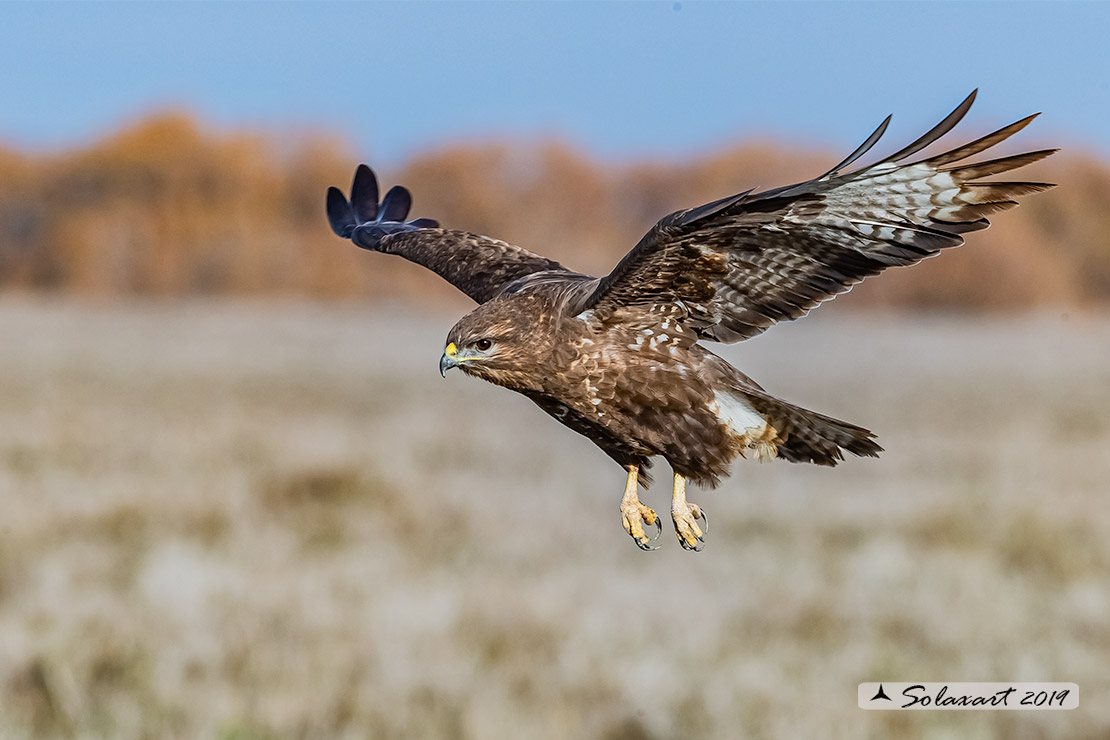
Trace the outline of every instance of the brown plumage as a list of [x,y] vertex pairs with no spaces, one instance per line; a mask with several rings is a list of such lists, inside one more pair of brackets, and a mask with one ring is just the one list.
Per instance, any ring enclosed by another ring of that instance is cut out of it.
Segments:
[[987,216],[1017,205],[1015,198],[1052,187],[1045,183],[976,181],[1033,163],[1056,150],[1044,150],[971,164],[958,164],[1018,132],[1036,116],[1031,116],[964,146],[907,164],[901,163],[950,131],[972,106],[975,91],[953,113],[919,139],[890,157],[843,175],[842,171],[873,147],[888,126],[889,116],[855,152],[827,173],[813,180],[760,193],[746,192],[664,217],[603,279],[572,272],[555,262],[496,239],[443,228],[426,218],[405,222],[411,201],[405,189],[395,186],[379,206],[375,176],[364,164],[356,171],[350,202],[335,188],[328,190],[328,216],[336,233],[369,250],[399,255],[435,271],[480,304],[450,330],[440,370],[453,368],[527,395],[549,415],[589,438],[630,473],[622,509],[626,530],[647,550],[641,523],[657,524],[658,516],[637,500],[636,483],[655,455],[665,457],[676,474],[672,514],[680,542],[689,549],[701,549],[704,512],[685,501],[685,478],[715,486],[737,456],[836,465],[845,452],[876,457],[881,450],[870,431],[790,404],[767,393],[759,385],[700,344],[699,340],[734,342],[755,336],[779,321],[793,319],[887,267],[909,265],[963,243],[963,233],[988,227]]

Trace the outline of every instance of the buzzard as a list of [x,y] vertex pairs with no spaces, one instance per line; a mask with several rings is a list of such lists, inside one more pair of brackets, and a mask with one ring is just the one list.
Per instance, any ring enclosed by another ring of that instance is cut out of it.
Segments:
[[[702,550],[708,525],[704,509],[686,500],[685,481],[716,485],[737,456],[835,466],[845,453],[875,457],[882,450],[871,431],[780,400],[698,342],[737,342],[757,335],[780,321],[791,320],[889,267],[910,265],[963,243],[962,234],[988,227],[987,216],[1017,205],[1015,198],[1051,188],[1046,183],[981,181],[1042,159],[1057,150],[1042,150],[972,163],[965,162],[1026,127],[1035,114],[958,148],[905,163],[952,129],[972,106],[975,90],[951,114],[911,144],[872,165],[844,171],[874,146],[889,125],[890,116],[845,160],[813,180],[761,192],[748,191],[663,217],[604,278],[588,276],[502,240],[441,227],[431,219],[406,220],[412,201],[407,189],[395,185],[379,203],[377,179],[367,165],[358,166],[348,199],[334,186],[327,192],[327,212],[333,232],[366,250],[398,255],[432,270],[480,304],[449,331],[440,363],[441,374],[452,368],[523,394],[555,419],[588,438],[628,472],[620,510],[624,529],[643,550],[651,549],[662,528],[656,512],[638,500],[638,481],[647,485],[652,456],[663,456],[674,471],[671,518],[683,549]],[[643,525],[656,526],[655,538],[648,539]]]

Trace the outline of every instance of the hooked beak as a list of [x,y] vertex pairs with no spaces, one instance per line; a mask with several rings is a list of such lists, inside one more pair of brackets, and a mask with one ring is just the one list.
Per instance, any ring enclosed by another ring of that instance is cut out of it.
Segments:
[[458,366],[459,362],[457,356],[457,348],[454,343],[450,343],[445,350],[441,357],[439,365],[441,376],[445,378],[446,372],[450,369]]

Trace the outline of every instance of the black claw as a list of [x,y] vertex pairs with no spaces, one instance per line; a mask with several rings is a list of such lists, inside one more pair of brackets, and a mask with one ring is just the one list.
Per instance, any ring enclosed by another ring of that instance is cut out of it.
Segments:
[[708,533],[709,528],[707,515],[704,508],[692,504],[689,510],[693,516],[694,520],[701,520],[702,524],[700,528],[702,530],[701,534],[695,537],[697,544],[692,546],[688,543],[686,539],[678,530],[678,518],[675,516],[676,534],[682,547],[689,551],[699,552],[703,550],[705,545],[705,537]]
[[697,538],[698,544],[693,546],[689,545],[685,538],[680,536],[679,538],[681,546],[686,550],[689,551],[699,552],[703,550],[705,546],[704,540],[700,537]]
[[662,531],[661,518],[656,516],[654,524],[658,528],[655,536],[651,538],[652,542],[656,541],[661,535]]
[[661,548],[658,546],[652,546],[647,542],[641,542],[638,538],[634,538],[635,543],[641,550],[646,551],[653,551]]

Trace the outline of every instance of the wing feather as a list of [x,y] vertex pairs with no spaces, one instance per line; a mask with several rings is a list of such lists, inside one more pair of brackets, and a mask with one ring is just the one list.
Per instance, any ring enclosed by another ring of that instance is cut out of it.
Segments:
[[819,180],[824,180],[839,173],[842,170],[853,163],[870,150],[880,139],[884,134],[888,127],[892,119],[892,115],[888,115],[884,120],[866,140],[855,150],[839,163],[816,179]]
[[[1022,130],[1037,117],[1041,114],[1037,113],[1031,115],[980,138],[968,144],[928,159],[922,162],[938,167],[970,157],[992,147]],[[1050,153],[1057,150],[1049,150]]]
[[[368,166],[362,164],[357,167],[351,188],[351,205],[357,222],[361,223],[378,220],[379,210],[379,190],[376,176]],[[385,218],[382,220],[404,220],[408,209],[399,219],[395,218]]]
[[947,116],[939,123],[916,140],[894,154],[886,158],[882,163],[897,162],[922,150],[941,138],[955,127],[966,115],[977,97],[978,89],[975,89]]
[[956,174],[964,180],[969,181],[999,174],[1031,164],[1055,153],[1056,149],[1047,149],[980,162],[949,169],[948,172]]
[[380,220],[399,222],[405,220],[411,207],[412,201],[409,191],[402,186],[396,185],[389,190],[383,199],[380,208]]
[[588,294],[584,294],[571,306],[576,312],[591,310],[598,321],[632,310],[669,311],[702,338],[730,342],[753,337],[779,321],[799,318],[820,303],[846,291],[856,283],[891,266],[911,265],[964,242],[961,234],[989,227],[987,216],[1017,206],[1017,198],[1044,191],[1053,185],[1035,182],[975,182],[980,179],[1017,169],[1048,156],[1057,150],[1041,150],[969,164],[956,164],[993,146],[1024,128],[1035,116],[1030,116],[960,147],[908,164],[900,164],[950,132],[966,115],[977,95],[975,91],[933,128],[891,156],[846,174],[839,172],[871,149],[886,129],[889,117],[844,161],[814,180],[755,194],[745,193],[664,217]]
[[435,272],[479,303],[485,302],[519,279],[540,272],[551,272],[569,276],[573,283],[584,277],[568,271],[558,263],[508,243],[463,231],[441,229],[435,220],[424,218],[406,221],[412,202],[410,192],[399,184],[389,190],[380,204],[378,182],[372,170],[365,165],[358,165],[352,184],[350,202],[337,187],[328,188],[326,210],[332,230],[340,237],[349,239],[361,248],[400,256]]

